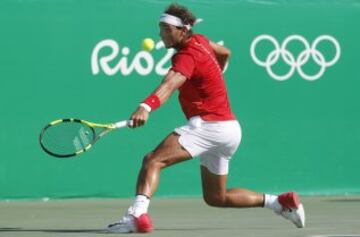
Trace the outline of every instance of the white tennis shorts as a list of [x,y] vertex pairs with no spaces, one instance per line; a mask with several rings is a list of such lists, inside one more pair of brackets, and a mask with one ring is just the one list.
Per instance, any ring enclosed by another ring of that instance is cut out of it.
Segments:
[[186,125],[175,129],[175,132],[180,135],[179,139],[179,143],[190,153],[192,157],[200,157],[200,163],[204,166],[211,172],[218,175],[227,175],[228,173],[230,159],[237,149],[241,140],[241,128],[237,120],[213,122],[205,121],[199,116],[195,116],[190,119]]

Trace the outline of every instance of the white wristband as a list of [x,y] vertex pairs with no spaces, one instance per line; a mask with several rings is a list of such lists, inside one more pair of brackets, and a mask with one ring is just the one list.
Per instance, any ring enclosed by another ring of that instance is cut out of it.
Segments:
[[150,113],[151,112],[151,108],[148,104],[144,103],[142,103],[141,102],[140,107],[143,107],[146,111]]

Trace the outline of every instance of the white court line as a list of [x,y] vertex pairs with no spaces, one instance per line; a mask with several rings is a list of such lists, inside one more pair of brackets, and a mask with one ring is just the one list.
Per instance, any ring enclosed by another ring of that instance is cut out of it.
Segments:
[[331,234],[329,235],[326,234],[322,235],[311,235],[307,237],[360,237],[360,235],[355,235],[339,234]]

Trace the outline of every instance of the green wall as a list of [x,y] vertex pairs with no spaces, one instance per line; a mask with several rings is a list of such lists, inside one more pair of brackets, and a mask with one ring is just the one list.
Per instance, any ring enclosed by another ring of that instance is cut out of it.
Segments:
[[[109,135],[99,142],[93,150],[75,159],[55,159],[42,152],[37,142],[40,129],[51,120],[66,117],[75,117],[97,122],[111,122],[128,118],[140,101],[146,97],[162,79],[161,75],[169,66],[169,52],[160,46],[150,53],[141,52],[141,40],[149,36],[159,43],[158,18],[169,1],[73,0],[1,0],[0,8],[0,199],[52,197],[129,197],[133,195],[137,174],[143,155],[152,149],[174,128],[186,123],[175,96],[151,116],[147,126],[135,130],[125,129]],[[229,185],[274,193],[294,189],[303,194],[360,194],[359,152],[360,132],[359,123],[360,75],[359,71],[360,35],[360,1],[293,0],[239,1],[178,1],[188,6],[202,21],[193,29],[231,49],[232,56],[225,75],[233,109],[242,126],[243,134],[242,144],[231,162]],[[164,170],[157,196],[201,196],[198,159]],[[278,42],[280,49],[276,52],[271,41],[261,40],[255,47],[255,54],[261,60],[270,63],[268,69],[255,63],[250,52],[251,44],[260,35],[270,35]],[[283,41],[300,34],[309,45],[309,50],[305,51],[304,43],[296,38],[280,50]],[[323,35],[330,35],[339,45],[337,51],[333,41],[324,40],[311,49],[313,42]],[[284,76],[292,67],[294,72],[285,80],[272,77],[268,71]],[[301,72],[314,75],[322,70],[323,74],[314,80],[301,76]],[[327,64],[335,57],[338,52],[338,57],[331,66]],[[119,53],[114,51],[118,45]]]

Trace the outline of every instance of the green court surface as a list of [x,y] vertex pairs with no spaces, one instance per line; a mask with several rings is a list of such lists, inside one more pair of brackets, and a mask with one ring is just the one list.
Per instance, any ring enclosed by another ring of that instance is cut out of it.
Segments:
[[[206,237],[261,236],[283,237],[296,236],[330,236],[334,237],[347,236],[360,236],[360,196],[355,197],[344,196],[346,197],[306,197],[302,199],[306,212],[306,229],[297,229],[289,222],[274,214],[270,211],[262,208],[248,209],[236,209],[230,208],[226,209],[214,208],[206,206],[201,199],[176,199],[154,198],[151,204],[150,211],[155,227],[155,231],[145,236],[161,236],[173,237],[202,236]],[[21,236],[29,237],[68,236],[78,237],[83,236],[112,236],[129,234],[115,234],[104,233],[102,229],[109,223],[120,217],[131,201],[127,199],[72,199],[68,200],[32,201],[0,201],[0,236],[16,237]],[[134,236],[144,236],[144,234],[130,234]]]

